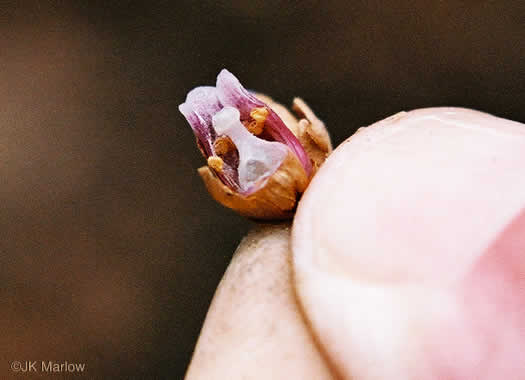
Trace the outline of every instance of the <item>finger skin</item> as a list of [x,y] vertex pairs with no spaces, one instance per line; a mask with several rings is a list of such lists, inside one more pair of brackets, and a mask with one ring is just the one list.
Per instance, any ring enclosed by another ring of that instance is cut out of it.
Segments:
[[525,223],[521,214],[525,208],[525,125],[471,110],[452,108],[435,108],[402,113],[363,129],[340,146],[329,158],[313,180],[299,205],[292,232],[292,245],[297,292],[315,334],[335,366],[349,379],[524,379],[525,370],[525,242],[516,237],[525,235]]
[[186,376],[188,380],[205,379],[333,379],[329,369],[314,343],[297,303],[291,279],[291,252],[289,248],[290,228],[289,224],[271,225],[260,225],[242,240],[217,290],[208,313]]

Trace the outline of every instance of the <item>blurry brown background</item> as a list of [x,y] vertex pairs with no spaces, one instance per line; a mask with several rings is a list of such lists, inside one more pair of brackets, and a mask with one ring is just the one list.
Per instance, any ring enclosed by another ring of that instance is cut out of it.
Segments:
[[430,106],[453,105],[470,107],[525,122],[524,92],[525,86],[525,5],[524,1],[367,1],[235,2],[183,1],[165,3],[81,2],[77,5],[2,4],[0,20],[0,379],[11,377],[10,361],[49,360],[86,363],[86,378],[182,378],[213,292],[236,246],[251,224],[211,201],[194,170],[204,162],[195,148],[193,134],[176,108],[191,88],[203,84],[213,85],[217,74],[224,66],[237,75],[247,87],[262,91],[289,105],[294,95],[301,95],[327,124],[336,145],[358,128],[401,110]]

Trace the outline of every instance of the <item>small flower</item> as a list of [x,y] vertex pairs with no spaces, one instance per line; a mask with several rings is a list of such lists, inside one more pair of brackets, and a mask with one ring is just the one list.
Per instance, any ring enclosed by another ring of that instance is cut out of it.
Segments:
[[246,216],[259,219],[280,219],[292,217],[297,201],[306,188],[312,176],[331,151],[331,143],[323,123],[318,119],[302,100],[294,99],[294,108],[298,114],[304,118],[299,121],[282,106],[261,95],[257,96],[247,91],[233,75],[226,70],[222,70],[217,78],[216,87],[201,86],[194,89],[188,93],[186,101],[178,107],[191,126],[197,139],[197,145],[207,160],[207,166],[200,168],[199,172],[212,196],[220,203]]

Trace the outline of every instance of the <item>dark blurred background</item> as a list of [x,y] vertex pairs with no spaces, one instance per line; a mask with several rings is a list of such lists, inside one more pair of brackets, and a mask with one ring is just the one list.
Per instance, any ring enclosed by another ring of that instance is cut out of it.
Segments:
[[220,69],[227,67],[248,87],[263,92],[288,105],[294,96],[302,96],[326,123],[336,146],[360,127],[402,110],[431,106],[454,105],[478,109],[523,122],[525,118],[525,1],[492,1],[365,1],[215,2],[207,1],[74,3],[50,2],[3,4],[0,16],[0,379],[11,377],[10,361],[49,360],[86,363],[86,378],[183,378],[210,300],[238,242],[251,224],[211,201],[195,171],[204,162],[194,145],[194,137],[176,107],[196,85],[213,84]]

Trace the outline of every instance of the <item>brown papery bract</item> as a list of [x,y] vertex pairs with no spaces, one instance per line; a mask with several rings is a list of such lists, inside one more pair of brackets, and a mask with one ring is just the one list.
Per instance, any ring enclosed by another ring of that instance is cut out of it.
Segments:
[[297,158],[293,153],[289,152],[277,171],[268,178],[266,183],[263,187],[251,194],[246,195],[236,192],[225,185],[221,181],[208,166],[204,166],[198,169],[198,171],[212,197],[221,204],[238,212],[242,215],[251,218],[268,220],[277,219],[287,219],[293,216],[298,198],[304,191],[309,183],[309,179],[306,174],[303,167]]

